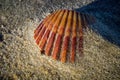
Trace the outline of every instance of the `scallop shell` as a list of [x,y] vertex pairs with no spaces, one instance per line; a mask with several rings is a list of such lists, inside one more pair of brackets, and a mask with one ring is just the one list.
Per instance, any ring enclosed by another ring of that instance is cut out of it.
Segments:
[[87,25],[87,23],[85,19],[88,16],[82,16],[84,15],[71,10],[59,10],[55,12],[54,12],[46,17],[40,24],[36,29],[34,32],[34,38],[36,41],[36,42],[40,49],[40,51],[44,51],[45,55],[49,56],[51,55],[53,59],[57,60],[60,59],[62,63],[63,62],[66,62],[67,59],[71,61],[69,62],[74,62],[75,60],[76,53],[83,54],[83,50],[82,52],[83,46],[83,25]]

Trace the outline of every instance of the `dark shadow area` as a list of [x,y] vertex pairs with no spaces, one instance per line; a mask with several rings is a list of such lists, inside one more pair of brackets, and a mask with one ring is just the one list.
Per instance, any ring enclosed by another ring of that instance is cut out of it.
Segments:
[[94,24],[90,25],[91,28],[98,33],[105,39],[106,39],[112,43],[116,44],[116,45],[120,46],[120,0],[98,0],[94,1],[94,2],[87,5],[81,8],[75,10],[82,13],[89,14],[95,17],[96,18],[96,22]]
[[3,40],[3,36],[0,32],[0,42],[4,41]]

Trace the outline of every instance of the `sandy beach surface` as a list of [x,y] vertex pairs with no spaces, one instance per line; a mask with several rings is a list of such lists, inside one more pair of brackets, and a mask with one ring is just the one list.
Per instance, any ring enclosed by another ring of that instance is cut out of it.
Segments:
[[72,9],[79,8],[92,2],[94,1],[92,0],[0,0],[0,80],[52,80],[120,80],[120,48],[116,45],[115,45],[104,39],[101,36],[90,29],[85,30],[84,33],[84,47],[83,51],[84,53],[84,57],[77,57],[77,61],[73,64],[69,62],[63,63],[59,61],[52,60],[52,58],[41,54],[39,49],[35,42],[34,37],[33,39],[34,31],[39,24],[42,19],[52,12],[58,9]]

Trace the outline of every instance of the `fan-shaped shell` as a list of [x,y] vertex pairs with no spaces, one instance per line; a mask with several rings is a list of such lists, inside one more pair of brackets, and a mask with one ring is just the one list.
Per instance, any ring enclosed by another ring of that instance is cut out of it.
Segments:
[[65,62],[68,57],[70,61],[73,62],[75,61],[75,58],[76,52],[80,54],[82,54],[83,42],[83,30],[82,26],[83,24],[81,23],[87,24],[84,18],[87,16],[84,16],[83,18],[82,14],[80,14],[74,11],[70,10],[59,10],[47,16],[40,24],[36,29],[34,32],[34,37],[38,46],[39,46],[40,50],[40,51],[44,51],[46,55],[51,55],[54,60],[59,59],[62,61],[60,62]]

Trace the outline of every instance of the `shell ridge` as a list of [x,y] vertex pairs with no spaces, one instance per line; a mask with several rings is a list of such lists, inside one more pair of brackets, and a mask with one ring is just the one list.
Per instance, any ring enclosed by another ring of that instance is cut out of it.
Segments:
[[[35,34],[37,30],[38,31],[40,27],[50,16],[49,14],[48,17],[45,18],[39,25],[35,30],[34,32]],[[51,15],[53,15],[52,13]]]
[[47,27],[43,27],[41,31],[39,33],[36,39],[36,43],[39,44],[41,38],[46,28]]
[[[52,55],[53,59],[58,59],[61,49],[61,45],[59,44],[62,44],[62,41],[61,41],[63,37],[62,36],[64,32],[64,27],[66,24],[67,18],[68,14],[67,16],[68,11],[66,10],[62,18],[62,20],[58,29],[56,38],[55,43],[53,47]],[[58,47],[55,47],[56,46]],[[60,49],[60,50],[59,51],[59,49]]]
[[37,35],[40,31],[44,23],[48,21],[48,20],[52,15],[56,15],[54,14],[58,11],[54,12],[54,13],[47,16],[39,25],[34,31],[35,35],[34,36],[35,39]]
[[[59,57],[60,60],[60,56],[62,51],[62,46],[64,43],[64,38],[66,31],[65,31],[67,27],[67,23],[69,23],[67,21],[69,12],[71,11],[67,10],[66,11],[66,15],[67,13],[66,17],[65,22],[63,29],[62,37],[61,41],[62,39],[59,52],[58,58]],[[68,40],[66,40],[65,45],[67,41]]]
[[[41,30],[38,35],[36,39],[36,43],[39,44],[41,38],[44,33],[47,26],[51,20],[54,16],[54,15],[51,15],[51,17],[47,19],[49,20],[43,25]],[[58,13],[58,11],[57,11],[55,15]]]
[[77,22],[76,24],[77,20],[77,19],[75,11],[74,11],[73,15],[74,13],[73,18],[73,22],[74,22],[72,26],[72,42],[71,46],[70,59],[71,62],[74,62],[75,60],[76,47],[76,32],[77,28],[76,30]]
[[[79,42],[78,40],[79,43],[78,48],[79,56],[82,56],[83,54],[83,30],[82,26],[83,28],[82,22],[82,18],[79,14],[78,17],[79,15],[78,19],[79,25],[78,23],[79,29]],[[81,24],[80,25],[80,23],[81,23]]]
[[50,23],[49,22],[48,26],[45,31],[39,43],[39,46],[42,50],[44,46],[47,39],[49,35],[49,33],[53,25],[53,23],[56,19],[58,16],[60,12],[60,11],[57,13],[56,14],[52,19]]
[[46,55],[48,55],[52,52],[49,53],[50,49],[53,50],[51,49],[53,45],[54,44],[52,44],[54,40],[56,34],[57,28],[59,25],[61,21],[62,17],[64,13],[64,11],[62,10],[55,23],[53,26],[48,39],[46,44],[45,51]]
[[69,22],[66,23],[65,34],[63,38],[62,50],[61,51],[60,56],[61,62],[66,62],[67,56],[66,58],[68,49],[69,42],[68,42],[70,38],[70,27],[72,26],[70,26],[72,22],[72,11],[69,11],[67,21]]
[[43,25],[43,20],[41,23],[34,32],[34,38],[35,40],[37,36],[41,29]]
[[[51,54],[52,50],[53,42],[56,34],[54,33],[50,33],[51,38],[49,40],[46,44],[45,50],[45,54],[49,56]],[[50,53],[50,51],[51,51],[51,52]]]

